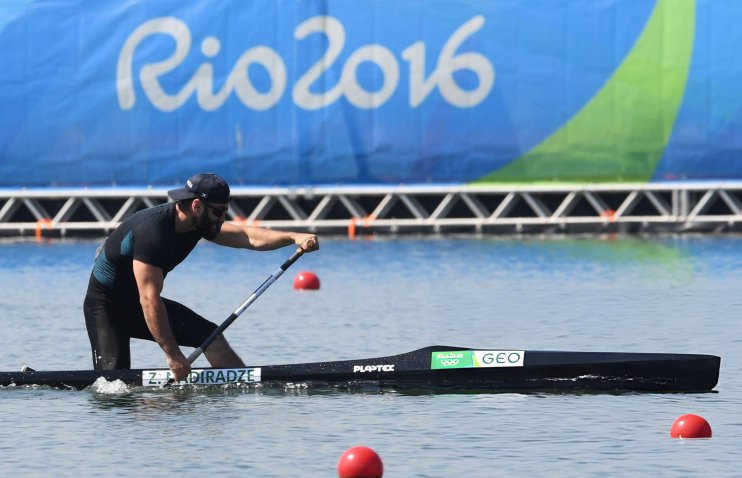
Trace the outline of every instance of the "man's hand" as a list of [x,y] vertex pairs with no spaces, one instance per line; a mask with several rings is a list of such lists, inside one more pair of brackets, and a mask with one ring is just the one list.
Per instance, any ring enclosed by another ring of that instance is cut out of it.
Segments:
[[303,251],[308,252],[319,250],[319,240],[315,234],[295,233],[294,238],[295,244],[300,247]]
[[186,358],[178,349],[177,353],[167,355],[167,360],[168,366],[173,374],[175,381],[178,382],[186,378],[191,371],[191,367]]

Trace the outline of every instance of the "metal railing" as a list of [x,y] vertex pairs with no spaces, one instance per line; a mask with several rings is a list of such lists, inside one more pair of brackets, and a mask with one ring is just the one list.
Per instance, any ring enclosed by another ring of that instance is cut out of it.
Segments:
[[[278,229],[293,229],[346,235],[373,234],[471,232],[496,233],[623,232],[659,231],[669,232],[742,230],[742,182],[705,183],[617,184],[608,185],[442,186],[277,188],[233,188],[228,219],[237,223],[256,225]],[[166,189],[143,189],[112,188],[108,189],[66,189],[0,190],[0,236],[21,236],[34,234],[38,237],[60,235],[107,234],[129,215],[138,210],[168,201]]]

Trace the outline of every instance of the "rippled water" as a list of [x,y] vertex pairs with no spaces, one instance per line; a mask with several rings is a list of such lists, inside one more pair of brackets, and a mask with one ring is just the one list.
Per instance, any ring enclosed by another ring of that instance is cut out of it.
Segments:
[[[146,390],[112,386],[76,392],[47,389],[0,388],[0,473],[35,476],[200,476],[204,474],[241,477],[336,476],[335,465],[343,450],[359,443],[374,448],[384,460],[385,477],[592,476],[739,476],[737,435],[741,433],[740,313],[742,281],[742,237],[683,236],[646,239],[450,239],[349,241],[324,239],[320,253],[305,256],[228,329],[226,336],[248,364],[338,360],[395,354],[434,344],[489,348],[712,353],[723,357],[718,394],[450,394],[356,393],[310,389]],[[24,363],[38,369],[77,369],[91,366],[81,304],[97,242],[57,242],[0,244],[1,370],[18,370]],[[266,253],[238,251],[203,244],[166,279],[165,296],[181,301],[220,323],[292,252],[288,249]],[[668,433],[673,420],[685,412],[707,417],[715,433],[711,440],[672,440]],[[134,367],[164,366],[162,354],[153,343],[133,342]],[[314,270],[323,282],[319,292],[296,292],[290,282],[299,270]]]

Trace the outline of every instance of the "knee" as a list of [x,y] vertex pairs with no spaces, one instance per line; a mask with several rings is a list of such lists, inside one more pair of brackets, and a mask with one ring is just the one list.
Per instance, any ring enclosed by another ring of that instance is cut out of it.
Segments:
[[227,342],[223,334],[219,334],[214,340],[212,344],[224,347],[223,346],[227,345]]
[[224,336],[221,334],[215,338],[208,348],[210,351],[218,353],[222,352],[229,349],[229,345]]

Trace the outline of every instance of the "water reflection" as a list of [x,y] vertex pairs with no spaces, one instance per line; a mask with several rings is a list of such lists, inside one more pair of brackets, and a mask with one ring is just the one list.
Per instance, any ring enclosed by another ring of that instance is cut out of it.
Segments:
[[137,390],[133,390],[120,393],[100,393],[93,390],[87,390],[89,402],[96,408],[102,410],[118,410],[136,413],[141,413],[144,417],[152,412],[170,411],[188,406],[188,402],[194,398],[193,393],[183,393],[179,391],[162,391],[162,393],[157,393],[149,392],[143,393]]

